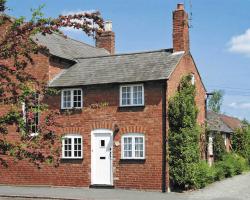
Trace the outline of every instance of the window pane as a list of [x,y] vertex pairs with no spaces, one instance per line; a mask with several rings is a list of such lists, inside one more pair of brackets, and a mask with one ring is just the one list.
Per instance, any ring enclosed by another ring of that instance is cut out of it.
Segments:
[[122,105],[130,105],[131,103],[131,87],[129,86],[123,86],[122,89],[122,96],[121,94]]
[[124,137],[124,148],[123,146],[124,150],[123,148],[124,152],[124,158],[131,158],[132,156],[132,137]]
[[80,90],[74,90],[73,95],[73,107],[78,108],[82,107],[82,91]]
[[66,108],[70,108],[71,106],[71,91],[69,90],[65,90],[67,91],[63,91],[63,107]]
[[143,137],[135,137],[135,157],[138,158],[143,158],[143,153],[144,155],[143,148]]
[[142,103],[142,86],[134,86],[133,89],[133,104],[136,105],[141,105]]

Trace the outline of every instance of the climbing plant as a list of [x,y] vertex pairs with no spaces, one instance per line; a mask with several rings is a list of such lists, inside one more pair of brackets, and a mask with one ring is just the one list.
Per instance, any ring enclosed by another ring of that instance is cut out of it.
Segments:
[[221,133],[219,132],[214,132],[213,139],[213,150],[214,160],[215,162],[220,161],[224,158],[223,157],[226,153],[226,149],[224,139]]
[[[61,142],[55,133],[60,127],[56,120],[59,112],[50,111],[48,106],[44,100],[46,95],[56,93],[48,88],[46,82],[37,79],[31,71],[36,63],[34,56],[40,52],[49,53],[46,47],[38,45],[33,36],[39,33],[45,36],[52,33],[57,32],[61,34],[60,28],[65,27],[69,27],[82,30],[89,36],[96,37],[103,31],[103,20],[99,12],[87,12],[79,14],[64,16],[60,16],[56,18],[45,18],[41,10],[43,6],[33,11],[30,21],[22,17],[18,18],[11,18],[3,13],[6,9],[6,0],[0,0],[0,27],[1,31],[0,40],[0,124],[0,165],[8,166],[8,161],[6,158],[12,157],[16,160],[27,159],[39,166],[45,162],[52,162],[58,165],[60,149],[56,148],[56,142]],[[38,113],[41,117],[37,128],[36,129],[39,134],[35,136],[31,134],[34,128],[31,125],[36,119]],[[9,138],[16,138],[15,142]],[[27,70],[28,67],[32,69]]]
[[191,82],[191,76],[189,75],[182,78],[178,90],[174,96],[169,100],[169,126],[170,130],[169,137],[170,165],[170,175],[172,186],[184,189],[192,188],[196,183],[196,179],[195,174],[197,167],[197,165],[200,161],[200,152],[199,147],[200,129],[197,123],[197,119],[198,109],[195,103],[195,97],[196,91],[195,86]]

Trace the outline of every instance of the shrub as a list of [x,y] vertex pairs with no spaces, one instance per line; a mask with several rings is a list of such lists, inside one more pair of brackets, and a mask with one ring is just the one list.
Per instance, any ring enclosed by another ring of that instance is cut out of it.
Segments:
[[195,188],[202,188],[206,186],[214,181],[215,172],[215,168],[214,167],[210,167],[205,161],[200,161],[196,166],[195,177],[194,182]]
[[234,152],[240,155],[246,159],[248,160],[249,167],[250,165],[250,127],[248,123],[243,121],[243,127],[239,129],[237,129],[233,135],[232,140],[232,147],[234,151]]
[[213,167],[215,172],[214,176],[214,180],[217,181],[219,181],[225,178],[225,174],[224,165],[223,161],[219,161],[218,163],[217,161]]
[[223,156],[223,162],[222,160],[223,166],[223,168],[225,173],[225,177],[231,177],[235,175],[241,174],[243,171],[247,169],[247,161],[243,157],[239,155],[234,153],[230,153]]

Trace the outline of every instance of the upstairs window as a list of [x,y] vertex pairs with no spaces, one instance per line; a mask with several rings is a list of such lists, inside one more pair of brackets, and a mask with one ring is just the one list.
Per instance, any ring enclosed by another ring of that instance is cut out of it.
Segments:
[[126,134],[122,136],[122,156],[121,154],[122,159],[145,159],[145,138],[144,134],[140,134],[130,133],[131,134]]
[[193,74],[191,74],[191,84],[194,85],[195,85],[195,75]]
[[124,85],[120,87],[120,106],[143,106],[144,104],[144,88],[142,84],[137,84],[139,85]]
[[65,159],[81,159],[83,157],[82,152],[82,136],[78,135],[67,135],[63,137],[62,144],[62,158]]
[[71,109],[75,108],[78,109],[82,108],[82,89],[64,89],[66,90],[62,90],[61,97],[61,108],[64,109]]
[[26,130],[31,134],[29,135],[34,136],[38,135],[39,131],[39,116],[40,118],[39,111],[39,94],[35,93],[34,94],[30,100],[32,102],[24,102],[22,105],[22,107],[23,117],[26,124]]

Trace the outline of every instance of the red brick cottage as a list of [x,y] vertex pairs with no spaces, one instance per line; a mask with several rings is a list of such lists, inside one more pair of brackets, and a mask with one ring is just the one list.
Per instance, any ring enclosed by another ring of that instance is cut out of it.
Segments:
[[[21,161],[16,164],[11,164],[7,169],[0,167],[0,184],[31,185],[76,186],[113,186],[117,188],[147,189],[164,191],[168,189],[169,181],[168,163],[166,159],[166,149],[168,134],[168,121],[167,116],[168,100],[176,91],[183,75],[192,74],[193,78],[192,82],[196,85],[197,91],[196,101],[199,109],[198,122],[202,125],[205,121],[205,100],[206,92],[199,73],[189,50],[188,16],[182,4],[178,4],[177,8],[173,13],[173,48],[154,51],[122,54],[115,54],[115,36],[113,32],[111,23],[106,23],[106,31],[96,40],[96,47],[55,34],[44,36],[36,34],[34,41],[48,47],[50,54],[40,53],[34,56],[35,66],[30,67],[34,76],[41,80],[47,81],[50,87],[61,89],[61,95],[56,97],[47,97],[46,101],[51,109],[61,111],[72,110],[70,116],[59,118],[64,128],[57,131],[63,134],[61,162],[58,168],[46,165],[39,169],[26,161]],[[12,20],[6,16],[6,27]],[[0,112],[3,113],[7,109],[2,106]],[[5,26],[1,26],[0,31],[2,33]],[[16,134],[13,129],[12,138]]]

